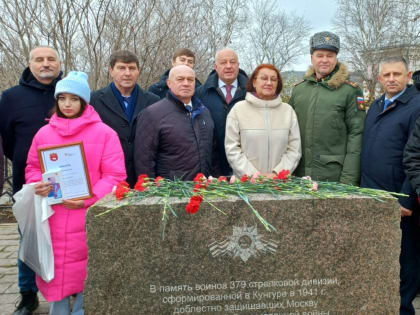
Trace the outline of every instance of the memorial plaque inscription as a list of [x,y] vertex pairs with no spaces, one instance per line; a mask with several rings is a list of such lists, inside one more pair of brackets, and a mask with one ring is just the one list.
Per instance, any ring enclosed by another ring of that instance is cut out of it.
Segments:
[[315,315],[338,314],[397,314],[399,309],[399,256],[400,236],[398,207],[395,201],[378,202],[368,198],[329,199],[325,200],[283,196],[279,199],[264,195],[254,195],[250,201],[264,218],[276,228],[277,232],[268,232],[242,200],[236,199],[213,201],[216,206],[225,211],[226,216],[205,203],[193,217],[185,212],[185,202],[175,199],[171,203],[179,217],[170,217],[166,225],[164,239],[162,239],[162,208],[157,199],[150,198],[136,205],[130,205],[100,217],[94,216],[116,205],[112,202],[105,202],[88,211],[87,222],[89,253],[88,277],[85,290],[85,308],[87,314],[284,314]]

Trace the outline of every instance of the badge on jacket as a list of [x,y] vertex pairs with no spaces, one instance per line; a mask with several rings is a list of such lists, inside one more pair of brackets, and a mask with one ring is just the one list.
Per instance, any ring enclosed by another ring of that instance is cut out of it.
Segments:
[[364,111],[366,110],[366,106],[364,98],[362,96],[358,96],[357,99],[357,106],[358,110]]

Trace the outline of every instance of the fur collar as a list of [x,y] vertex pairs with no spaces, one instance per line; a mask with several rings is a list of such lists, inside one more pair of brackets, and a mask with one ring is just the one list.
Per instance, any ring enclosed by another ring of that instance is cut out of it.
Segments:
[[[332,77],[325,81],[325,84],[329,86],[330,88],[337,89],[341,86],[348,80],[349,76],[348,69],[347,65],[344,64],[340,62],[337,63],[338,67],[338,68],[337,72],[332,75]],[[310,66],[307,72],[304,77],[304,79],[309,79],[314,76],[315,72],[313,66]]]

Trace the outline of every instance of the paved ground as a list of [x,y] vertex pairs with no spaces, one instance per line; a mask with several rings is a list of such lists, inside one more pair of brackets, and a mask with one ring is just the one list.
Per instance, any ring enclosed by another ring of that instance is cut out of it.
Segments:
[[[19,236],[17,232],[17,223],[12,223],[10,224],[0,224],[0,315],[12,315],[15,308],[15,304],[19,301],[19,290],[17,284],[17,255],[19,239]],[[41,294],[39,294],[40,302],[40,306],[34,314],[48,314],[49,306]]]
[[[19,299],[19,290],[17,284],[17,256],[19,237],[17,230],[17,223],[10,223],[8,224],[0,224],[0,315],[10,315],[13,313],[15,306]],[[34,314],[48,314],[49,305],[39,293],[40,302],[40,306]],[[414,302],[416,309],[416,314],[420,314],[420,296],[418,296]]]

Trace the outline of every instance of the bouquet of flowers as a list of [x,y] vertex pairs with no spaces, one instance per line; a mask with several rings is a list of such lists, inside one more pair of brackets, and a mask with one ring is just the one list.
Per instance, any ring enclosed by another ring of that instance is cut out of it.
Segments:
[[160,197],[163,204],[162,220],[165,224],[170,211],[176,218],[177,214],[170,203],[168,198],[189,198],[185,211],[192,215],[198,212],[202,203],[206,202],[216,210],[226,215],[224,211],[212,203],[213,198],[227,198],[231,196],[238,196],[247,204],[252,212],[268,231],[276,231],[275,227],[265,220],[254,207],[251,203],[248,196],[252,194],[270,194],[278,198],[281,195],[307,195],[322,199],[355,196],[371,197],[379,201],[387,199],[394,199],[402,194],[394,193],[373,189],[364,188],[332,182],[318,182],[313,180],[308,176],[302,178],[291,176],[290,171],[284,170],[275,176],[268,178],[258,173],[251,176],[245,175],[241,178],[221,176],[219,178],[207,177],[201,173],[197,174],[193,181],[170,180],[159,177],[153,179],[144,174],[140,175],[133,191],[127,182],[120,183],[116,188],[115,193],[116,199],[120,201],[121,205],[97,215],[100,216],[136,201],[149,197]]

